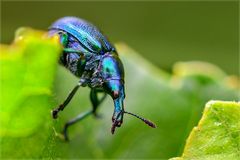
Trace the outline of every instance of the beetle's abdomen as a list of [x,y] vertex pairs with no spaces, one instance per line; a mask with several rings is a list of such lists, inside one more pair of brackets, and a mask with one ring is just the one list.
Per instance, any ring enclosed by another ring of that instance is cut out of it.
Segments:
[[74,17],[65,17],[56,21],[49,29],[52,30],[50,29],[62,30],[73,36],[73,37],[77,39],[80,44],[85,49],[89,52],[95,53],[98,54],[103,54],[110,51],[115,50],[113,46],[109,43],[105,36],[94,26],[90,23],[81,19]]

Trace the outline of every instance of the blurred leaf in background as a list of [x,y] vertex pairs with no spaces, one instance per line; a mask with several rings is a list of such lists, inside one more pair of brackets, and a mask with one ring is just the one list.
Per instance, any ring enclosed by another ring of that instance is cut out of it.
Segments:
[[[73,126],[69,129],[70,139],[69,143],[63,142],[60,138],[56,136],[62,129],[65,122],[78,114],[90,108],[89,92],[89,88],[81,88],[77,94],[66,109],[62,112],[57,120],[51,120],[50,110],[63,101],[72,88],[79,80],[62,67],[58,67],[54,90],[50,90],[53,83],[54,70],[58,57],[58,48],[55,44],[38,38],[35,33],[24,35],[26,32],[21,36],[25,37],[17,49],[11,49],[12,47],[3,47],[4,54],[1,54],[1,65],[3,76],[1,76],[1,83],[3,87],[1,98],[1,115],[3,123],[12,125],[2,125],[7,129],[13,130],[15,134],[8,135],[9,131],[5,131],[1,135],[1,158],[97,158],[120,158],[124,159],[131,158],[148,158],[165,159],[181,155],[187,138],[190,132],[200,119],[204,104],[211,99],[228,100],[239,100],[239,80],[235,77],[230,78],[220,69],[212,64],[201,62],[183,62],[176,64],[173,71],[173,75],[167,73],[148,62],[137,53],[126,45],[121,43],[116,44],[117,49],[125,67],[126,77],[126,96],[125,106],[128,111],[134,112],[152,120],[158,125],[158,129],[153,129],[149,128],[137,120],[126,115],[122,127],[118,129],[114,136],[110,134],[111,121],[111,117],[113,110],[113,104],[110,97],[100,106],[99,111],[103,118],[97,119],[90,117],[79,123]],[[22,99],[21,104],[14,100],[19,97]],[[49,100],[51,93],[54,93],[54,99]],[[8,122],[10,116],[11,123]],[[233,84],[228,82],[237,82]],[[8,59],[3,55],[7,55]]]

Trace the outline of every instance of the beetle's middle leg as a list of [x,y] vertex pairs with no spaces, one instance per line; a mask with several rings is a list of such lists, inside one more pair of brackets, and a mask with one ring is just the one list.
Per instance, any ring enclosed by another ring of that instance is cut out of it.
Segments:
[[92,114],[94,114],[94,116],[97,116],[97,113],[96,112],[99,105],[103,102],[106,97],[107,94],[105,92],[102,98],[98,100],[97,93],[103,92],[102,91],[94,89],[91,89],[90,95],[90,99],[92,104],[92,109],[83,113],[79,114],[76,118],[74,118],[66,123],[64,126],[63,132],[64,138],[67,142],[69,140],[67,131],[69,126],[70,126],[82,120],[88,116]]
[[[92,105],[93,109],[93,113],[95,117],[99,117],[99,115],[97,113],[97,109],[99,105],[103,102],[107,95],[106,93],[101,90],[93,89],[92,88],[90,94],[90,98]],[[101,92],[103,92],[104,96],[103,94],[103,97],[100,99],[99,100],[97,94]]]

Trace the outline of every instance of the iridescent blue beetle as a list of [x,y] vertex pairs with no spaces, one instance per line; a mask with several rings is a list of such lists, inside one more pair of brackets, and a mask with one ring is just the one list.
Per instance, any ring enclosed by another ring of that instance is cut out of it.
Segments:
[[[91,114],[97,116],[96,112],[98,107],[105,98],[107,93],[111,96],[114,102],[114,110],[112,118],[112,123],[113,121],[111,132],[114,133],[116,127],[120,127],[123,121],[123,116],[125,112],[140,119],[150,126],[155,128],[155,125],[151,122],[132,113],[124,111],[124,100],[125,96],[124,85],[124,70],[122,62],[119,58],[116,50],[114,47],[98,29],[87,21],[74,17],[65,17],[56,21],[50,26],[48,34],[51,36],[58,34],[60,38],[60,42],[63,47],[63,52],[60,58],[60,63],[73,73],[76,76],[80,78],[79,83],[75,86],[66,99],[61,105],[52,111],[53,118],[57,118],[58,112],[63,110],[71,100],[74,95],[80,86],[87,86],[91,87],[90,98],[92,105],[92,109],[79,115],[65,124],[63,132],[65,139],[68,140],[67,129],[69,126],[81,120]],[[102,91],[105,95],[99,100],[97,94]]]

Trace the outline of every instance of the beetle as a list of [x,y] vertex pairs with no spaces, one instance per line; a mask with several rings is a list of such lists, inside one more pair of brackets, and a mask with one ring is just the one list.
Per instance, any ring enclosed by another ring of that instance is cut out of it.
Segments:
[[[114,104],[114,110],[112,118],[112,126],[111,131],[113,135],[116,127],[120,127],[123,122],[123,115],[126,113],[134,116],[140,119],[151,127],[155,128],[157,126],[150,121],[143,118],[137,115],[124,110],[125,89],[124,86],[124,69],[121,61],[115,48],[99,30],[99,29],[90,23],[82,19],[75,17],[63,17],[54,22],[49,28],[48,35],[50,36],[58,35],[61,44],[63,48],[63,50],[59,60],[59,63],[68,69],[72,73],[80,79],[78,83],[71,91],[63,103],[53,110],[52,111],[52,115],[55,120],[58,116],[59,111],[63,111],[79,88],[87,86],[91,88],[90,97],[92,108],[88,111],[80,114],[75,118],[67,122],[64,127],[63,132],[65,140],[68,140],[68,136],[67,131],[68,127],[77,122],[92,114],[97,117],[98,116],[97,111],[98,107],[106,97],[107,94],[112,97]],[[99,99],[98,94],[102,92],[104,94],[102,98]]]

